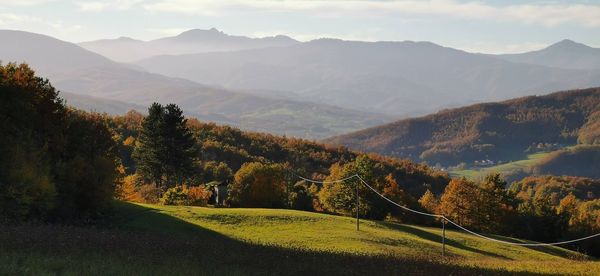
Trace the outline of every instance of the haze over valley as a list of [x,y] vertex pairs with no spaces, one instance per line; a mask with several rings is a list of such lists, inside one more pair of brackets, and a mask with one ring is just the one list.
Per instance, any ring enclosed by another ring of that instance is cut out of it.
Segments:
[[[374,126],[402,118],[424,115],[448,108],[480,102],[494,101],[529,95],[541,95],[560,90],[600,86],[599,50],[568,40],[561,41],[537,51],[513,55],[481,55],[441,46],[430,42],[368,42],[322,39],[301,42],[284,35],[261,38],[229,35],[212,27],[208,30],[193,29],[175,36],[146,41],[127,38],[105,39],[74,44],[49,37],[25,32],[0,31],[2,58],[7,61],[25,61],[35,67],[41,75],[52,79],[57,87],[65,92],[94,97],[73,99],[71,104],[104,112],[113,112],[129,105],[133,108],[147,105],[153,101],[178,103],[187,113],[199,119],[237,126],[244,129],[314,139],[320,139]],[[577,66],[579,60],[586,60],[585,65]]]
[[0,275],[522,275],[600,275],[600,0],[542,0],[520,1],[473,0],[0,0]]

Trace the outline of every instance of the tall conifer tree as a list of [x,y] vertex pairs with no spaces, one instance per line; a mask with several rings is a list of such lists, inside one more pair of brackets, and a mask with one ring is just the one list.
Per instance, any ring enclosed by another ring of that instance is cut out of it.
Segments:
[[142,129],[133,156],[137,163],[138,172],[144,177],[152,181],[160,188],[170,187],[183,182],[193,174],[192,166],[195,153],[195,143],[192,134],[187,126],[187,120],[178,106],[171,104],[164,106],[154,102],[149,109],[148,115],[144,120],[142,124]]

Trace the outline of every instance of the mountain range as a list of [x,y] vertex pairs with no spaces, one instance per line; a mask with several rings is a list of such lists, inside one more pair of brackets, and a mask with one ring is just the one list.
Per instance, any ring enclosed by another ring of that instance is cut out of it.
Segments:
[[115,39],[106,39],[79,43],[78,45],[84,48],[102,55],[118,62],[131,62],[158,55],[176,55],[206,52],[220,52],[293,45],[299,42],[289,37],[282,35],[260,38],[251,38],[243,36],[234,36],[226,34],[214,28],[208,30],[194,29],[186,31],[176,36],[163,38],[147,41],[138,40],[126,37],[122,37]]
[[[204,120],[233,125],[245,129],[315,139],[321,138],[383,123],[390,120],[389,116],[346,109],[324,104],[316,104],[277,98],[270,98],[241,93],[217,87],[213,87],[178,78],[174,78],[147,72],[134,65],[119,63],[70,43],[39,34],[17,31],[1,30],[0,35],[0,60],[4,62],[25,62],[31,65],[40,75],[50,79],[52,84],[66,94],[78,108],[93,107],[98,111],[115,111],[115,103],[121,107],[130,105],[135,109],[155,102],[179,104],[188,114]],[[72,94],[88,96],[75,98]]]
[[539,51],[507,55],[492,55],[476,54],[441,46],[430,42],[367,42],[324,39],[302,42],[283,36],[256,38],[229,35],[213,28],[209,30],[194,29],[175,36],[143,41],[130,38],[108,39],[74,44],[42,35],[17,31],[0,30],[0,61],[28,62],[40,75],[48,77],[72,104],[83,108],[112,113],[129,108],[139,110],[155,101],[180,105],[188,115],[217,123],[233,125],[244,129],[314,139],[324,138],[371,127],[398,119],[425,115],[448,108],[531,95],[540,95],[560,90],[600,86],[599,50],[567,39]]
[[[315,103],[326,103],[340,107],[370,112],[377,112],[399,117],[407,117],[427,114],[444,108],[460,106],[471,103],[502,100],[522,96],[548,93],[559,90],[600,86],[600,70],[568,69],[508,61],[503,58],[470,53],[437,45],[429,42],[362,42],[331,39],[320,39],[284,47],[277,47],[228,52],[157,56],[134,63],[150,72],[187,79],[210,85],[217,85],[236,90],[257,90],[262,92],[261,96],[282,97]],[[561,47],[554,45],[549,48]]]

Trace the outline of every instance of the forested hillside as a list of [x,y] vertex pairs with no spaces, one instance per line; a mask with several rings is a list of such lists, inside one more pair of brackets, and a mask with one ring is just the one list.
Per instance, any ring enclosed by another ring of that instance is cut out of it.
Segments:
[[566,145],[583,144],[597,144],[600,133],[599,123],[600,101],[600,88],[559,92],[544,96],[533,96],[515,99],[497,103],[488,103],[441,111],[435,114],[417,118],[401,120],[393,123],[327,139],[326,143],[346,146],[352,149],[377,153],[400,158],[409,158],[416,161],[425,161],[430,164],[440,164],[446,166],[456,165],[462,162],[473,162],[479,160],[490,160],[496,163],[522,159],[529,153],[549,148],[556,149]]
[[[197,143],[198,159],[196,169],[199,173],[208,166],[223,163],[231,172],[235,172],[241,168],[244,163],[254,162],[280,164],[284,165],[287,170],[306,176],[323,179],[329,174],[330,167],[337,163],[343,164],[351,162],[361,154],[339,147],[328,147],[318,143],[296,138],[289,138],[267,134],[242,131],[236,128],[202,122],[195,119],[188,119],[187,123]],[[396,177],[402,188],[418,198],[426,189],[431,189],[441,192],[449,180],[447,175],[424,165],[405,160],[395,159],[372,154],[368,156],[385,173],[391,173]],[[110,126],[116,133],[117,140],[121,145],[121,154],[123,163],[128,171],[135,171],[135,163],[131,157],[137,139],[144,119],[143,115],[134,111],[130,111],[124,116],[105,117]],[[198,179],[199,183],[219,180],[205,174]],[[288,175],[291,182],[301,180],[293,175]]]
[[[374,175],[373,184],[382,189],[393,184],[398,194],[406,194],[413,201],[427,190],[441,192],[450,180],[447,174],[432,169],[426,165],[375,155],[365,155],[342,148],[330,148],[311,141],[242,131],[235,128],[186,119],[178,105],[170,104],[165,106],[155,103],[148,110],[148,116],[132,111],[123,116],[89,113],[68,108],[48,80],[38,77],[26,64],[18,65],[12,63],[0,68],[0,88],[3,106],[0,116],[4,123],[0,125],[3,135],[0,139],[0,163],[3,169],[0,173],[0,191],[0,208],[5,216],[21,218],[25,217],[50,218],[75,217],[93,217],[110,212],[112,197],[130,200],[135,196],[145,202],[170,204],[169,195],[178,192],[184,187],[194,187],[200,199],[209,194],[210,183],[228,183],[232,192],[226,205],[257,207],[284,207],[323,211],[318,199],[321,186],[297,185],[299,175],[322,179],[341,166],[358,166],[359,170]],[[260,201],[246,200],[258,196]]]
[[[491,174],[479,181],[470,181],[464,178],[450,179],[447,174],[420,163],[326,146],[315,142],[250,132],[185,118],[183,110],[174,104],[152,104],[145,116],[133,110],[122,116],[81,112],[67,107],[47,80],[37,77],[27,65],[11,64],[0,66],[1,131],[7,135],[0,137],[0,220],[15,221],[32,220],[48,222],[59,221],[83,223],[101,223],[113,219],[115,199],[145,203],[168,205],[267,208],[285,208],[360,217],[375,220],[386,220],[425,225],[440,222],[400,209],[397,205],[432,214],[440,214],[464,227],[477,231],[542,241],[554,241],[596,233],[600,227],[597,193],[597,181],[581,178],[553,178],[525,179],[507,189],[508,183],[498,174]],[[584,104],[596,104],[590,99],[598,93],[591,91],[578,92],[581,98],[571,96],[575,92],[553,95],[566,103],[568,98],[574,106],[591,109]],[[598,255],[595,242],[570,245],[575,249]],[[299,175],[326,181],[321,183],[301,180]],[[545,111],[544,115],[553,118],[561,113]],[[573,135],[564,139],[578,139]],[[356,174],[366,182],[359,182]]]
[[600,146],[579,146],[574,148],[556,151],[551,153],[532,168],[532,173],[537,174],[568,175],[574,175],[588,177],[596,179],[600,179]]

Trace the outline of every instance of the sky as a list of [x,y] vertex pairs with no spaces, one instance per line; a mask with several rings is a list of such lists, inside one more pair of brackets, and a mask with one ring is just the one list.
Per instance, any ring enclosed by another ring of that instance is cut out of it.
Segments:
[[514,53],[539,49],[563,39],[569,39],[595,47],[600,47],[600,0],[572,1],[460,0],[249,0],[50,0],[0,0],[0,29],[22,30],[49,35],[66,41],[77,42],[124,36],[145,40],[174,35],[193,28],[203,29],[216,28],[229,34],[259,37],[283,34],[302,41],[326,37],[350,40],[377,41],[429,41],[445,46],[473,52],[490,53]]

